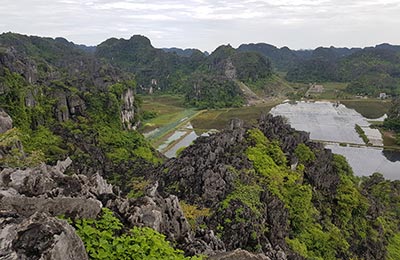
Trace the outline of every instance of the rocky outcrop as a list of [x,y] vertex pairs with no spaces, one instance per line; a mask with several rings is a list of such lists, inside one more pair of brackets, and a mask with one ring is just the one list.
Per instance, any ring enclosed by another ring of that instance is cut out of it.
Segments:
[[81,240],[75,232],[74,228],[69,225],[66,221],[55,218],[43,213],[36,213],[28,217],[21,217],[16,214],[5,213],[0,211],[0,259],[7,260],[37,260],[41,259],[46,260],[84,260],[88,259],[85,248]]
[[85,101],[78,96],[78,95],[62,89],[56,89],[51,94],[57,101],[55,108],[55,116],[59,122],[64,122],[75,117],[84,115],[86,108]]
[[12,120],[10,116],[4,111],[1,108],[0,111],[0,134],[1,134],[11,129],[12,127]]
[[127,129],[136,129],[136,126],[134,125],[135,117],[135,110],[134,101],[135,103],[134,95],[134,91],[130,88],[124,92],[121,97],[122,102],[121,115],[121,119],[122,123],[126,126]]
[[[246,157],[246,149],[250,146],[247,137],[247,129],[241,120],[233,120],[225,131],[206,137],[199,137],[194,144],[186,148],[178,158],[169,159],[158,171],[161,184],[158,190],[162,193],[171,192],[187,203],[204,208],[209,208],[212,214],[205,219],[203,223],[215,231],[224,243],[227,250],[234,250],[238,248],[259,248],[268,259],[303,259],[297,255],[292,253],[285,240],[288,235],[288,212],[283,202],[278,198],[270,193],[263,192],[259,194],[261,203],[256,212],[240,199],[229,200],[229,202],[222,202],[235,191],[236,182],[251,183],[251,177],[247,173],[252,171],[253,167],[252,162]],[[269,232],[264,231],[269,228]]]
[[[218,254],[209,258],[209,260],[270,260],[270,258],[263,254],[254,254],[247,251],[240,249],[238,249],[236,250],[224,253]],[[286,258],[281,258],[284,259]]]
[[236,79],[237,75],[236,74],[236,69],[232,62],[231,58],[228,58],[225,64],[225,71],[224,73],[226,77],[233,80]]
[[192,255],[198,254],[211,255],[217,252],[225,251],[224,243],[214,235],[213,231],[209,230],[204,230],[202,234],[198,233],[194,234],[189,224],[184,215],[177,197],[173,195],[167,195],[161,196],[157,191],[158,183],[156,182],[148,187],[145,196],[137,199],[125,199],[119,198],[113,199],[109,198],[105,203],[107,207],[112,209],[116,212],[127,222],[129,226],[143,226],[150,227],[163,234],[171,241],[177,242],[179,248],[183,249],[187,254]]
[[[69,158],[65,161],[59,161],[56,166],[50,166],[43,164],[35,168],[19,169],[5,168],[0,173],[0,216],[12,216],[16,222],[27,221],[38,214],[48,222],[54,222],[53,217],[62,215],[73,218],[96,218],[103,207],[111,208],[123,221],[127,227],[140,226],[150,227],[166,235],[169,240],[175,243],[189,255],[202,254],[211,255],[225,250],[223,242],[215,236],[212,230],[194,233],[191,229],[180,206],[177,196],[166,194],[162,196],[157,192],[158,182],[154,183],[147,188],[145,196],[135,199],[129,199],[123,198],[114,193],[113,187],[97,174],[88,177],[84,175],[76,175],[68,176],[63,174],[72,162]],[[60,231],[53,226],[48,227],[48,232],[60,235]],[[37,249],[43,254],[47,254],[44,249]],[[34,245],[25,245],[35,251]],[[46,226],[37,227],[46,230]],[[10,257],[11,251],[5,255]],[[12,226],[16,229],[20,228]]]
[[243,152],[247,146],[245,145],[238,148],[238,144],[242,144],[246,131],[242,121],[233,121],[228,130],[223,133],[217,134],[210,137],[200,137],[196,140],[196,144],[185,149],[179,158],[174,158],[165,163],[159,171],[161,181],[160,190],[174,193],[180,198],[192,204],[196,204],[206,207],[212,207],[222,200],[232,191],[233,187],[234,173],[229,169],[242,169],[249,168],[251,165]]
[[272,140],[279,140],[281,148],[286,154],[290,156],[289,161],[294,162],[298,161],[294,153],[295,150],[300,143],[303,143],[310,147],[316,156],[316,159],[306,165],[305,176],[310,182],[314,186],[326,195],[333,196],[336,192],[337,186],[340,180],[339,176],[334,169],[333,162],[333,155],[331,151],[324,148],[323,144],[312,142],[309,137],[309,133],[301,131],[297,131],[288,125],[284,118],[279,116],[275,117],[270,114],[264,114],[259,121],[259,127],[268,138]]
[[16,213],[17,215],[28,217],[37,212],[50,214],[54,216],[64,215],[68,217],[79,218],[95,218],[101,210],[102,204],[97,198],[99,191],[109,191],[109,188],[103,187],[104,183],[98,181],[99,176],[95,176],[90,178],[82,175],[67,176],[62,174],[72,161],[68,158],[66,162],[60,162],[55,166],[42,165],[36,168],[30,168],[23,170],[6,168],[0,172],[0,211]]
[[14,72],[19,74],[23,76],[27,82],[31,84],[37,82],[38,78],[38,73],[36,63],[32,60],[29,59],[23,55],[13,46],[7,46],[3,52],[0,52],[0,67],[0,76],[4,75],[5,73],[4,69],[8,69],[10,72]]
[[[252,144],[248,136],[249,127],[244,126],[242,121],[234,120],[226,130],[208,137],[199,137],[194,144],[186,148],[178,158],[173,158],[168,161],[159,169],[160,186],[158,190],[163,194],[171,193],[187,203],[203,208],[209,208],[212,213],[202,222],[216,232],[224,243],[227,250],[242,248],[257,250],[271,259],[304,259],[291,250],[287,243],[287,239],[290,235],[290,216],[286,204],[266,187],[258,184],[262,191],[258,193],[244,190],[247,194],[242,196],[252,196],[252,200],[260,201],[256,209],[247,202],[238,192],[237,187],[254,187],[254,169],[253,164],[246,155],[246,151]],[[270,115],[265,115],[259,121],[258,127],[269,140],[278,142],[288,161],[287,168],[295,171],[298,160],[295,151],[299,144],[304,144],[309,147],[317,159],[305,163],[304,177],[299,181],[311,184],[314,193],[324,198],[326,203],[335,203],[334,199],[340,179],[333,164],[333,155],[330,150],[326,150],[321,144],[312,142],[308,133],[296,131],[288,125],[282,117],[274,117]],[[315,206],[320,210],[321,205],[316,202]]]

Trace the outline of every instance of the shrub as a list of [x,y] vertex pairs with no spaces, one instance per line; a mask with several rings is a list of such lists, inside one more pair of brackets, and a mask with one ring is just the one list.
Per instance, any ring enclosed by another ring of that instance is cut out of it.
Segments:
[[201,257],[185,257],[182,251],[174,249],[169,242],[165,240],[165,236],[150,228],[144,227],[135,227],[126,233],[122,233],[123,224],[113,215],[111,210],[103,208],[102,216],[97,220],[87,219],[68,220],[75,227],[77,233],[82,240],[89,255],[90,259],[114,260],[125,259],[141,259],[145,260],[156,259],[169,259],[173,260],[188,259],[201,259]]

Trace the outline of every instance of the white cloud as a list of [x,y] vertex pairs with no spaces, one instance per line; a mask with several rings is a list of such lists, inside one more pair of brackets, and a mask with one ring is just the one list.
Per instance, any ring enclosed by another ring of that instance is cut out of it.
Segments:
[[266,42],[282,46],[287,45],[294,48],[309,48],[321,45],[368,45],[384,42],[400,43],[400,36],[397,32],[399,27],[400,0],[254,0],[189,0],[183,1],[171,0],[34,0],[2,0],[0,7],[0,30],[47,36],[63,36],[79,43],[96,44],[110,37],[129,37],[135,33],[150,36],[155,46],[162,47],[169,46],[196,47],[209,50],[215,49],[218,44],[231,42],[234,46],[244,42]]

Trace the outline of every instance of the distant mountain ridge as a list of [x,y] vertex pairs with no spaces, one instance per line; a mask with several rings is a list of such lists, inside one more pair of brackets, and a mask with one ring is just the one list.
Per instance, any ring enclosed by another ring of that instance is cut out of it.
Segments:
[[[179,56],[186,57],[190,57],[195,52],[201,51],[197,49],[191,48],[184,49],[173,47],[171,48],[162,48],[162,50],[168,53],[175,53]],[[209,53],[206,51],[202,53],[206,56],[209,56]]]
[[[278,47],[265,43],[251,43],[240,45],[237,49],[232,48],[235,52],[242,53],[243,60],[258,62],[262,61],[254,55],[264,56],[274,73],[278,73],[280,77],[292,82],[298,82],[303,83],[332,81],[349,83],[348,92],[356,94],[376,95],[383,92],[393,95],[400,95],[400,69],[399,60],[400,46],[383,43],[373,47],[353,48],[319,47],[313,50],[292,50],[287,47]],[[220,72],[210,70],[212,61],[221,47],[216,48],[211,54],[195,49],[165,48],[161,49],[153,47],[149,39],[140,35],[135,35],[128,39],[110,38],[96,46],[77,45],[63,38],[54,39],[57,48],[64,46],[84,54],[89,58],[98,61],[102,61],[127,73],[135,76],[138,86],[138,91],[146,93],[164,92],[185,94],[192,91],[193,77],[197,72],[217,74]],[[244,69],[248,75],[257,73],[257,77],[248,82],[255,89],[264,89],[267,96],[269,87],[258,79],[262,65],[251,66],[240,66],[236,70],[237,75],[242,75]],[[18,34],[2,34],[2,41],[10,41],[6,44],[15,44],[32,55],[40,56],[40,50],[30,49],[20,45],[21,43],[13,42],[11,35]],[[70,59],[69,55],[62,59],[55,57],[48,57],[63,63]],[[51,39],[32,36],[30,41],[38,41],[38,39],[50,40]],[[60,53],[64,52],[60,48]],[[250,71],[255,69],[255,73]]]

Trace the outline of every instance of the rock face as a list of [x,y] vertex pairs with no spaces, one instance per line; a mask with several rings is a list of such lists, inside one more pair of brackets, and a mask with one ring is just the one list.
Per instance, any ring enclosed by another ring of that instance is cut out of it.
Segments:
[[[221,200],[226,197],[227,194],[232,191],[233,173],[225,166],[230,165],[238,169],[244,168],[248,168],[252,165],[248,161],[242,150],[235,150],[237,144],[243,142],[246,130],[242,127],[244,122],[238,121],[233,121],[230,129],[222,134],[217,134],[210,137],[199,137],[196,141],[196,145],[185,149],[179,159],[175,158],[168,161],[160,172],[167,171],[174,174],[162,174],[161,179],[164,182],[160,186],[161,190],[173,191],[167,188],[172,185],[177,186],[177,196],[182,199],[190,203],[197,204],[206,207],[211,207],[217,204]],[[226,156],[226,154],[233,154],[236,156]]]
[[37,260],[41,259],[46,260],[75,260],[77,259],[84,260],[88,259],[83,243],[80,238],[76,235],[74,228],[69,225],[66,221],[58,219],[42,213],[36,213],[27,218],[9,214],[0,213],[0,258],[6,260]]
[[87,259],[86,251],[81,240],[76,234],[74,229],[65,221],[59,220],[55,216],[63,215],[76,218],[95,218],[101,210],[102,204],[97,198],[103,192],[112,192],[111,187],[99,176],[88,177],[81,175],[69,176],[62,174],[71,163],[71,159],[62,162],[58,162],[57,166],[48,166],[44,164],[38,167],[23,170],[6,168],[0,172],[0,259],[8,259],[72,259]]
[[133,90],[129,88],[129,89],[124,92],[121,97],[123,103],[121,111],[121,119],[123,123],[127,128],[128,129],[135,129],[136,127],[133,123],[135,120],[135,110],[134,103],[135,99],[134,98],[134,94]]
[[68,159],[64,162],[60,162],[55,166],[42,165],[36,168],[29,168],[24,170],[12,169],[5,169],[0,172],[0,211],[7,212],[11,212],[23,216],[28,217],[36,212],[47,213],[54,216],[63,215],[68,217],[87,218],[95,218],[101,210],[102,204],[97,199],[98,191],[109,191],[109,187],[103,187],[104,183],[98,181],[99,176],[94,176],[90,178],[82,175],[66,176],[63,173],[72,160]]
[[263,254],[253,254],[247,251],[239,249],[237,249],[237,250],[229,252],[218,254],[209,258],[209,260],[269,260],[271,259]]
[[10,116],[5,112],[1,109],[0,110],[0,134],[5,132],[11,129],[12,127],[12,120]]

